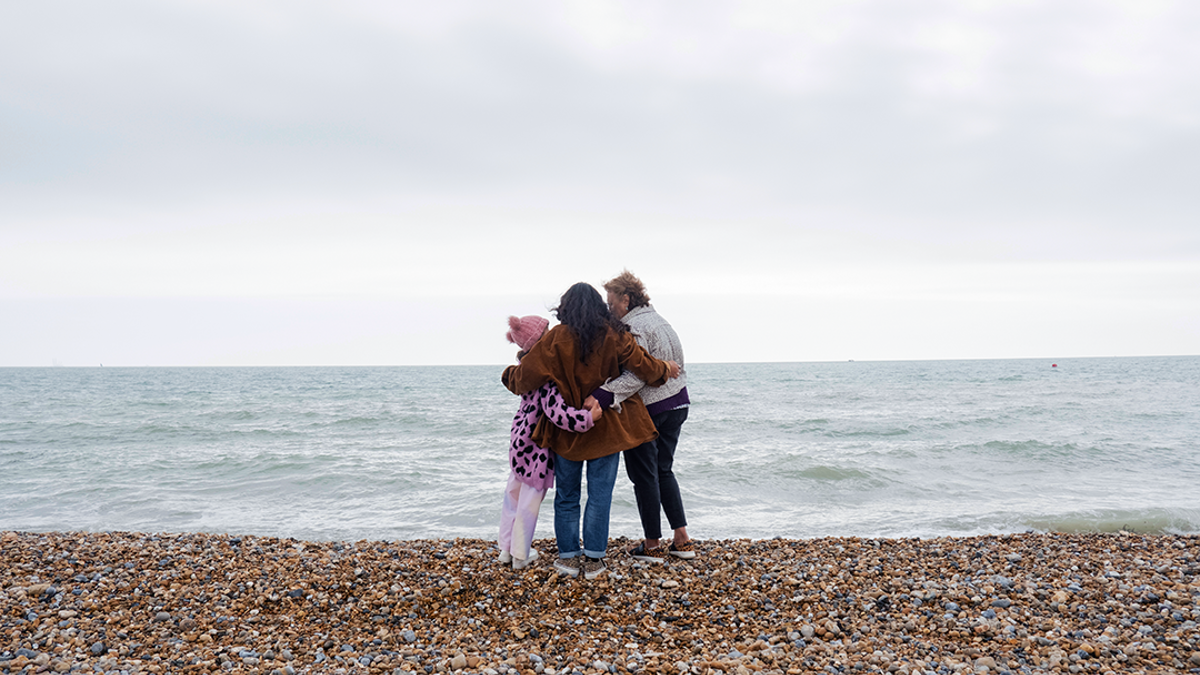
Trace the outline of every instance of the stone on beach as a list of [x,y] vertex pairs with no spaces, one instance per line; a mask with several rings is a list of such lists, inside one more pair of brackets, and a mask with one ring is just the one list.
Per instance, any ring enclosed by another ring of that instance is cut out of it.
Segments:
[[[516,573],[496,562],[491,541],[308,542],[265,537],[201,534],[57,533],[4,532],[0,539],[0,672],[299,673],[546,675],[561,673],[739,673],[763,675],[858,672],[926,673],[1159,672],[1199,668],[1200,537],[1118,534],[1036,534],[901,540],[847,538],[701,541],[697,558],[651,566],[613,555],[606,562],[613,573],[592,581],[561,577],[545,562]],[[553,540],[534,542],[549,561]],[[609,549],[622,552],[631,542],[618,538]]]

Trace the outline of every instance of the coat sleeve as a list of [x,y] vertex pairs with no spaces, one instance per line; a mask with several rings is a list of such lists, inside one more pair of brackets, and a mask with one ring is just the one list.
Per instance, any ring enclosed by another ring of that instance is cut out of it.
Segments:
[[[602,385],[599,390],[607,393],[607,399],[611,399],[611,403],[604,407],[611,407],[620,403],[640,391],[647,384],[636,375],[628,370],[624,370],[620,376]],[[594,397],[601,401],[601,396],[592,393]]]
[[[599,388],[605,393],[601,394],[592,393],[594,397],[606,407],[616,407],[619,411],[619,406],[621,402],[639,392],[646,386],[646,382],[627,369],[622,372],[620,376],[609,381]],[[644,333],[633,333],[638,344],[649,351],[650,347]]]
[[542,386],[537,395],[540,409],[544,416],[552,423],[568,432],[582,433],[592,429],[594,422],[591,411],[584,409],[579,409],[568,405],[556,387],[551,383]]
[[621,367],[631,372],[650,386],[660,386],[666,383],[669,370],[666,362],[653,357],[646,349],[639,345],[633,335],[629,333],[621,333],[619,359]]

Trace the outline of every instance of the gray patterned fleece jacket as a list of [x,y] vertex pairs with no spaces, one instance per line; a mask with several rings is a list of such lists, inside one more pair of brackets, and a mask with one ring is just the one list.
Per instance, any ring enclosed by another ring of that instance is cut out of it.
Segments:
[[622,319],[640,345],[656,358],[675,361],[681,366],[681,375],[677,378],[668,380],[664,385],[657,387],[648,386],[645,382],[629,371],[625,371],[618,377],[609,381],[592,393],[603,408],[619,407],[620,403],[635,394],[639,394],[650,415],[687,406],[690,402],[683,351],[678,335],[667,321],[661,317],[650,304],[630,310]]

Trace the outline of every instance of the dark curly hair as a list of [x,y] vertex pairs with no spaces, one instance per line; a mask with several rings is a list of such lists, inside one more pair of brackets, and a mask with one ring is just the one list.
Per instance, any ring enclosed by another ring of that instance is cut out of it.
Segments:
[[561,297],[559,305],[552,310],[560,322],[571,329],[576,337],[581,362],[585,362],[598,345],[603,341],[607,327],[619,332],[627,331],[627,327],[612,316],[604,300],[596,289],[584,282],[579,282],[570,287]]

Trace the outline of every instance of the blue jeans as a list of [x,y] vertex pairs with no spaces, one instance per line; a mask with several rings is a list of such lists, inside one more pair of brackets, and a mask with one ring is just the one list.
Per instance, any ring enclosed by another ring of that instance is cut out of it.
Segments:
[[[593,558],[601,558],[605,555],[608,539],[612,493],[619,465],[620,452],[597,459],[586,460],[588,497],[583,516],[583,554]],[[582,474],[585,462],[555,457],[555,489],[554,518],[556,539],[560,558],[573,558],[580,554],[580,505]]]

